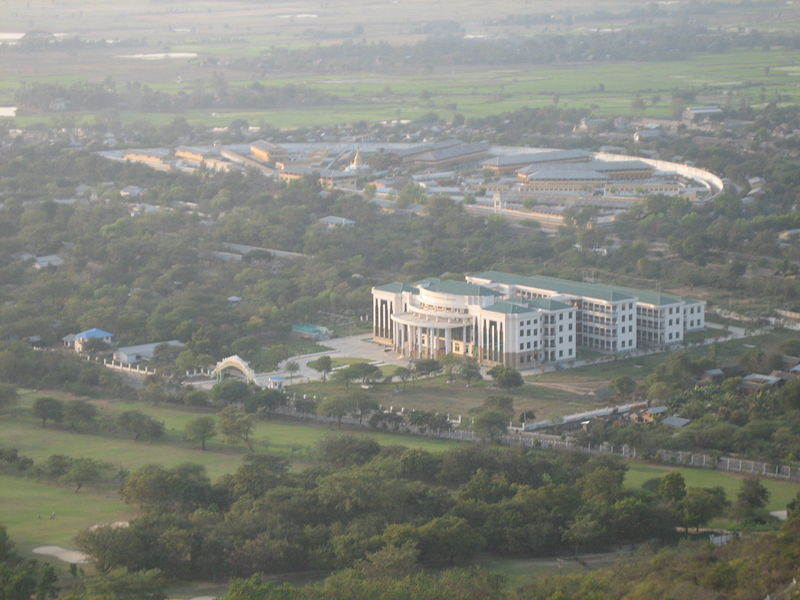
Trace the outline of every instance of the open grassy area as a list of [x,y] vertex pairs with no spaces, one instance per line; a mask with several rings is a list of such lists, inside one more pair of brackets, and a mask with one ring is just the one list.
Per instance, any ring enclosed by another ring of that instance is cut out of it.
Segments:
[[[511,395],[514,399],[515,411],[532,410],[542,418],[551,418],[590,409],[594,404],[580,395],[549,387],[529,385],[510,391],[503,390],[493,385],[491,381],[473,381],[469,388],[461,378],[449,383],[445,375],[420,379],[414,382],[377,383],[368,392],[373,399],[383,406],[390,407],[423,410],[466,416],[470,409],[480,406],[489,395]],[[320,397],[333,398],[349,395],[354,389],[359,389],[357,383],[351,383],[349,388],[343,384],[330,381],[325,383],[313,382],[292,386],[292,391]]]
[[[639,488],[646,481],[653,478],[662,477],[671,471],[676,470],[682,474],[686,482],[687,487],[709,487],[720,486],[724,489],[729,500],[735,499],[744,476],[722,471],[684,467],[665,467],[634,462],[630,462],[626,477],[626,485],[631,488]],[[790,482],[762,478],[761,482],[770,492],[767,509],[771,511],[784,510],[789,502],[794,499],[800,489],[800,485]]]
[[[232,85],[244,85],[257,81],[271,85],[301,84],[340,96],[343,102],[322,106],[269,108],[256,110],[200,109],[181,112],[121,112],[122,122],[146,121],[161,126],[179,116],[194,124],[222,126],[240,118],[254,124],[261,122],[284,128],[362,121],[413,119],[433,111],[448,120],[457,112],[469,117],[482,117],[524,107],[542,107],[557,103],[560,108],[588,108],[597,116],[632,113],[631,101],[638,96],[646,102],[642,115],[661,118],[671,117],[671,96],[676,90],[699,93],[698,103],[761,105],[769,101],[792,102],[800,101],[800,90],[794,82],[800,60],[800,52],[792,49],[753,50],[737,49],[725,53],[697,55],[684,60],[639,62],[590,62],[503,68],[492,66],[434,68],[432,72],[405,72],[324,74],[273,74],[267,82],[235,70],[227,75]],[[219,47],[188,44],[172,50],[199,52],[199,58],[187,63],[162,61],[144,66],[129,64],[131,59],[93,57],[92,68],[88,73],[78,61],[37,70],[38,75],[0,72],[0,100],[10,102],[18,85],[35,80],[66,83],[81,79],[102,80],[106,73],[121,81],[138,80],[168,92],[189,91],[195,80],[210,79],[212,72],[199,66],[204,57],[213,56]],[[54,115],[21,116],[16,121],[23,125],[52,119]],[[241,55],[252,55],[255,46],[242,43]],[[72,114],[78,121],[93,120],[92,114]],[[274,39],[264,39],[265,48],[276,43]],[[225,46],[225,51],[233,53],[238,46]],[[178,74],[185,83],[175,84]]]
[[[212,479],[235,470],[238,466],[245,448],[214,439],[205,453],[183,440],[181,434],[187,421],[199,415],[197,411],[181,407],[148,405],[136,402],[96,401],[108,417],[124,410],[136,409],[164,421],[168,431],[165,439],[155,442],[142,442],[95,434],[78,434],[54,427],[42,428],[28,411],[35,394],[27,392],[18,406],[0,415],[0,438],[4,447],[17,447],[21,453],[40,461],[52,454],[63,454],[75,457],[84,456],[111,461],[131,470],[151,462],[169,466],[188,461],[204,465]],[[27,551],[39,545],[54,544],[70,547],[70,540],[79,529],[96,523],[128,519],[136,512],[122,503],[114,493],[88,488],[75,495],[70,487],[41,483],[28,479],[0,475],[0,521],[6,524],[21,550]],[[259,421],[255,434],[256,449],[276,452],[289,458],[299,467],[307,463],[309,448],[321,438],[339,432],[335,427],[280,419]],[[689,486],[722,486],[730,498],[735,498],[742,477],[724,472],[678,467]],[[403,445],[436,451],[455,446],[456,442],[359,430],[348,432],[373,438],[383,445]],[[537,569],[547,572],[567,567],[552,561],[501,561],[496,565],[491,561],[487,565],[516,577]],[[782,510],[795,495],[800,486],[787,482],[762,479],[770,492],[769,510]],[[626,485],[632,488],[640,487],[645,480],[666,475],[672,468],[639,463],[629,463]],[[462,388],[458,390],[481,399],[491,389],[484,383],[474,388]],[[428,380],[415,386],[429,386],[424,393],[434,395],[436,389],[453,385],[442,381]],[[526,386],[526,395],[536,393],[538,386]],[[54,510],[57,516],[54,522],[47,518]],[[51,395],[68,397],[62,394],[47,392]]]
[[[76,495],[71,488],[42,483],[29,479],[0,475],[0,522],[6,526],[18,549],[23,552],[27,552],[40,545],[59,545],[72,548],[71,540],[78,531],[91,525],[129,519],[135,515],[135,511],[119,499],[116,493],[110,492],[101,493],[90,490],[83,490]],[[57,515],[53,521],[48,518],[53,511]]]
[[[667,352],[650,355],[616,360],[565,370],[560,370],[527,377],[526,380],[535,383],[549,384],[570,383],[590,383],[599,387],[620,376],[628,376],[638,381],[652,372],[668,356]],[[790,339],[797,339],[798,333],[785,329],[777,329],[767,334],[740,339],[727,340],[723,339],[716,344],[716,354],[721,365],[737,365],[746,353],[756,347],[768,354],[776,352],[782,343]],[[711,350],[711,346],[702,346],[689,349],[690,355],[697,357],[707,355]]]

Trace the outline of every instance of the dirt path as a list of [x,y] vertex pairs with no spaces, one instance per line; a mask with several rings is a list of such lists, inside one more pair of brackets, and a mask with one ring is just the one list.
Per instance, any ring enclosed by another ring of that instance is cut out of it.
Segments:
[[598,388],[607,386],[608,380],[593,380],[592,381],[566,382],[530,381],[530,383],[533,385],[554,389],[580,395],[585,395]]

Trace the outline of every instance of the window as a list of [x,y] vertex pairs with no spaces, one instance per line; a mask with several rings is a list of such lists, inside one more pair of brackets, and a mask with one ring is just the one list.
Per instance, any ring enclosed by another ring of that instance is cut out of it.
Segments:
[[676,325],[679,324],[680,324],[680,318],[676,318]]
[[573,325],[571,322],[568,327],[568,328],[571,332],[573,329]]
[[559,325],[559,332],[563,332],[563,325]]
[[573,354],[573,350],[570,348],[568,351],[568,355],[572,356],[571,355]]
[[530,341],[526,343],[528,344],[526,345],[527,349],[530,349],[531,347],[531,343]]
[[573,341],[573,336],[571,335],[568,336],[568,341],[571,342]]
[[520,343],[520,350],[524,350],[524,343]]
[[530,336],[531,334],[531,329],[528,329],[527,331],[527,335]]
[[559,357],[563,357],[563,350],[559,350]]
[[559,344],[563,343],[563,337],[559,337]]
[[559,313],[559,320],[563,320],[563,313]]
[[534,336],[538,335],[538,329],[534,329]]
[[629,327],[628,325],[628,332],[632,332],[633,328],[631,324]]

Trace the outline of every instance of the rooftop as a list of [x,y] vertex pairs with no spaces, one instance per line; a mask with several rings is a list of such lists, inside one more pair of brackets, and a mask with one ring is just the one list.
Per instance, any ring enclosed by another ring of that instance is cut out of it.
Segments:
[[468,296],[499,296],[503,294],[484,286],[459,281],[449,280],[442,280],[435,278],[421,280],[414,285],[435,292],[457,295]]
[[541,167],[535,166],[520,172],[527,174],[528,180],[608,180],[608,175],[581,165],[577,168],[561,167]]
[[527,286],[542,289],[552,289],[566,294],[608,299],[610,294],[615,298],[611,301],[630,299],[636,299],[641,303],[662,306],[680,303],[684,301],[696,302],[693,300],[662,292],[637,289],[624,286],[605,284],[584,283],[544,276],[524,276],[495,271],[487,271],[488,272],[474,274],[473,277],[495,281],[499,283]]
[[544,276],[524,276],[495,271],[488,271],[474,274],[471,277],[488,280],[509,285],[516,285],[538,289],[551,290],[564,294],[591,298],[611,302],[633,300],[637,297],[604,285],[584,283]]
[[547,151],[494,157],[483,162],[482,165],[487,166],[507,166],[554,162],[573,160],[590,159],[593,153],[583,150],[555,150],[553,151]]
[[488,151],[489,144],[482,142],[477,143],[461,143],[457,145],[428,151],[415,156],[414,160],[424,162],[435,162],[469,156]]
[[418,289],[408,284],[403,283],[399,282],[392,282],[374,287],[374,290],[394,293],[409,292],[417,292]]

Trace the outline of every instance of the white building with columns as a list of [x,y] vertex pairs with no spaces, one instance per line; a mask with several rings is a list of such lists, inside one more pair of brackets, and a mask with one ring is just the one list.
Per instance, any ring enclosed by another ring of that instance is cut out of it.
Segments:
[[502,364],[521,369],[543,364],[575,359],[578,348],[611,353],[626,352],[641,346],[662,346],[683,342],[685,332],[705,329],[705,303],[672,295],[608,285],[583,283],[543,276],[522,276],[493,271],[466,276],[466,282],[435,279],[425,279],[412,285],[395,282],[373,288],[373,333],[376,341],[389,345],[398,353],[411,359],[437,358],[449,353],[473,357],[483,363]]
[[389,345],[397,352],[412,359],[437,358],[449,353],[470,356],[482,362],[524,368],[543,363],[574,359],[576,350],[576,308],[552,299],[525,300],[505,297],[502,291],[488,286],[450,280],[428,279],[413,284],[391,283],[373,288],[373,333],[376,341]]

